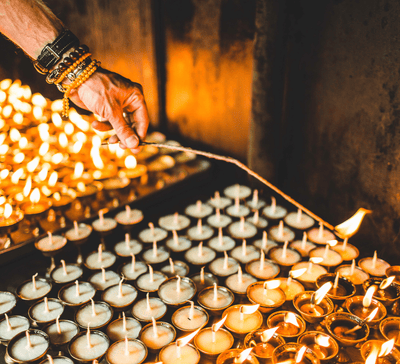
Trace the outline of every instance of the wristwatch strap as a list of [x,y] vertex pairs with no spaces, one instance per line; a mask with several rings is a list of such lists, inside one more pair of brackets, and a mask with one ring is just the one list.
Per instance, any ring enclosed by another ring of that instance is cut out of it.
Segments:
[[64,53],[68,50],[79,45],[79,41],[77,37],[69,30],[65,29],[53,42],[48,44],[42,49],[41,53],[37,59],[34,63],[34,67],[39,73],[46,74],[48,73],[50,68],[54,66],[61,58]]

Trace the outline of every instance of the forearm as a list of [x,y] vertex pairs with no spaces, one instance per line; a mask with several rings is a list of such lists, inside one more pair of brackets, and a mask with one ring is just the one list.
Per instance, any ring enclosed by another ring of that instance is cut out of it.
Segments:
[[56,38],[63,28],[61,21],[43,4],[41,0],[0,0],[0,32],[2,33],[19,46],[32,58],[36,59],[46,44],[50,43]]

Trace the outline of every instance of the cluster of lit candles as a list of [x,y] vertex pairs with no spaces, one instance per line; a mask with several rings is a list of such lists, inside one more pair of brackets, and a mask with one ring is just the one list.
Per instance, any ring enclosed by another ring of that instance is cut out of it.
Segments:
[[[346,239],[341,242],[321,224],[316,227],[314,220],[301,211],[289,212],[273,198],[268,202],[258,197],[258,191],[239,184],[230,186],[206,201],[198,201],[187,206],[182,213],[176,212],[162,217],[139,229],[144,214],[128,207],[113,217],[107,217],[101,212],[91,225],[77,222],[64,236],[51,234],[36,241],[36,248],[53,259],[49,277],[40,277],[36,274],[17,288],[16,292],[0,292],[0,341],[7,346],[7,360],[13,363],[27,362],[60,363],[104,361],[111,364],[155,362],[167,364],[229,363],[291,363],[296,364],[349,361],[345,347],[356,346],[365,363],[396,363],[400,358],[400,318],[398,314],[400,267],[392,266],[375,255],[359,259],[359,250]],[[72,264],[61,259],[59,265],[55,265],[67,244],[85,245],[94,230],[102,239],[93,251]],[[27,315],[11,315],[17,303],[26,307]],[[128,232],[123,241],[115,242],[113,238],[121,227]]]
[[[102,146],[102,142],[109,134],[95,131],[90,125],[96,115],[81,115],[72,108],[69,113],[69,120],[65,121],[61,119],[62,100],[50,101],[38,93],[32,94],[30,88],[19,81],[5,80],[0,81],[0,249],[7,249],[14,243],[29,241],[47,231],[55,232],[70,226],[74,220],[81,221],[95,217],[100,209],[111,210],[136,199],[164,186],[184,179],[186,175],[197,171],[195,155],[191,153],[174,153],[147,144],[136,157],[128,151],[121,149],[117,144]],[[171,143],[177,142],[166,141],[163,134],[155,132],[148,135],[148,141]],[[14,232],[19,228],[19,234]]]

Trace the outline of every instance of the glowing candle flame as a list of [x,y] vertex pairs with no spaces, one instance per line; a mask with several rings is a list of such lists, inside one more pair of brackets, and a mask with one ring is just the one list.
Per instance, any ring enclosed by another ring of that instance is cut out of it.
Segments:
[[279,287],[280,285],[280,280],[273,280],[269,281],[265,281],[264,284],[264,289],[275,289]]
[[82,182],[78,182],[77,187],[78,191],[83,192],[87,191],[86,190],[86,185]]
[[338,241],[336,240],[328,240],[326,243],[331,247],[333,247],[337,245]]
[[52,172],[50,176],[48,181],[48,185],[51,187],[54,187],[56,185],[58,178],[58,174],[55,170],[54,172]]
[[79,141],[76,141],[73,146],[72,148],[72,152],[76,154],[80,152],[83,146],[83,143]]
[[19,131],[15,128],[11,128],[9,134],[11,141],[16,142],[17,142],[21,139],[21,135]]
[[275,328],[268,329],[263,331],[260,336],[262,342],[265,343],[269,341],[272,338],[279,327],[273,327]]
[[19,140],[18,145],[19,143],[19,148],[22,149],[26,148],[27,144],[28,146],[28,141],[26,137],[23,137]]
[[297,278],[304,274],[307,270],[307,268],[300,268],[302,269],[292,270],[289,272],[289,276],[293,278]]
[[363,307],[367,308],[371,305],[372,299],[373,296],[377,288],[377,286],[373,285],[368,288],[366,293],[363,299],[363,303],[362,301]]
[[19,164],[23,162],[25,158],[25,157],[24,153],[20,152],[18,153],[13,157],[13,161],[17,164]]
[[253,349],[254,348],[249,348],[244,350],[236,357],[235,357],[233,362],[236,364],[240,364],[244,362],[248,357]]
[[31,101],[33,105],[42,107],[43,108],[47,106],[47,101],[40,93],[36,93],[32,95],[32,97]]
[[82,175],[84,170],[84,166],[82,162],[77,162],[75,165],[74,171],[73,178],[76,179],[80,178]]
[[31,191],[32,185],[32,180],[31,176],[29,176],[26,181],[23,191],[23,195],[26,197],[28,197]]
[[0,171],[0,179],[4,179],[7,178],[10,172],[8,169],[4,169]]
[[258,309],[260,305],[258,304],[254,305],[241,305],[239,309],[240,313],[247,314],[251,314],[255,313]]
[[12,174],[11,179],[12,183],[14,184],[18,184],[19,180],[22,176],[24,172],[23,169],[24,168],[20,168]]
[[295,363],[300,363],[302,360],[304,356],[307,349],[307,347],[306,346],[302,346],[296,354],[295,359]]
[[129,155],[125,158],[125,162],[124,163],[126,168],[130,169],[134,169],[137,165],[137,161],[135,157],[133,155]]
[[372,348],[365,362],[365,364],[375,364],[377,360],[379,351],[379,348],[372,346]]
[[38,152],[40,156],[44,156],[49,150],[50,146],[49,143],[45,142],[43,142],[40,147]]
[[59,128],[62,126],[62,119],[60,115],[61,114],[56,113],[52,113],[51,119],[54,125]]
[[366,319],[367,322],[369,322],[373,320],[377,313],[379,309],[379,307],[376,307]]
[[201,327],[197,329],[197,330],[190,334],[177,340],[176,339],[177,346],[182,347],[188,344],[198,333],[201,329]]
[[39,124],[37,128],[39,133],[40,139],[43,141],[41,142],[46,142],[50,137],[49,131],[49,126],[46,124]]
[[101,157],[99,152],[95,152],[97,153],[91,153],[93,163],[96,168],[100,170],[100,169],[104,169],[104,164]]
[[38,203],[40,199],[40,192],[39,188],[35,188],[30,195],[30,202],[31,200],[32,204],[34,204]]
[[39,173],[38,174],[39,180],[42,182],[46,180],[48,174],[48,170],[49,171],[47,167],[43,167]]
[[317,334],[315,340],[317,344],[323,347],[329,347],[330,345],[330,343],[329,336],[328,336],[321,334]]
[[63,154],[61,153],[58,153],[54,154],[51,158],[52,163],[57,164],[61,163],[61,162],[63,159]]
[[11,216],[13,210],[11,205],[8,203],[6,203],[4,207],[4,218],[7,219]]
[[318,306],[322,301],[323,299],[332,287],[333,286],[332,282],[327,282],[323,285],[314,293],[315,302]]
[[59,135],[58,141],[60,145],[62,148],[66,148],[68,145],[68,138],[66,134],[62,132]]
[[33,160],[27,163],[27,168],[28,172],[32,172],[31,173],[35,171],[35,170],[38,166],[40,161],[40,157],[35,157]]
[[73,124],[71,122],[67,122],[64,127],[64,130],[65,134],[70,135],[72,135],[74,133],[74,129],[75,129]]
[[[8,152],[9,146],[5,144],[1,145],[0,146],[0,155],[4,155]],[[1,118],[0,121],[1,123]]]
[[287,312],[284,316],[284,322],[292,324],[297,327],[301,327],[300,326],[297,319],[295,314],[291,312]]
[[318,264],[322,262],[323,260],[323,258],[319,257],[312,257],[308,260],[314,264]]
[[371,213],[373,211],[362,208],[360,208],[352,217],[341,224],[336,226],[335,229],[336,233],[342,238],[348,238],[354,235],[358,230],[364,217],[367,213]]
[[383,343],[379,352],[378,357],[382,357],[388,355],[392,350],[394,346],[395,339],[394,338],[390,340]]
[[391,276],[387,278],[382,281],[379,287],[381,289],[385,289],[391,285],[395,278],[395,276]]
[[212,328],[211,326],[213,332],[217,332],[223,325],[226,320],[227,316],[226,314],[221,320],[216,323],[212,325]]

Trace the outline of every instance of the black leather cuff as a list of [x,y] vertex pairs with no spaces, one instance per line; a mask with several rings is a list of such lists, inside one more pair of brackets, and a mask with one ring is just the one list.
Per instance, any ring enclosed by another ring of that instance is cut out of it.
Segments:
[[34,66],[37,71],[42,74],[47,74],[52,67],[61,59],[63,54],[67,51],[73,47],[79,46],[79,41],[77,37],[70,31],[66,29],[51,43],[47,44],[42,50],[40,55],[34,63]]

